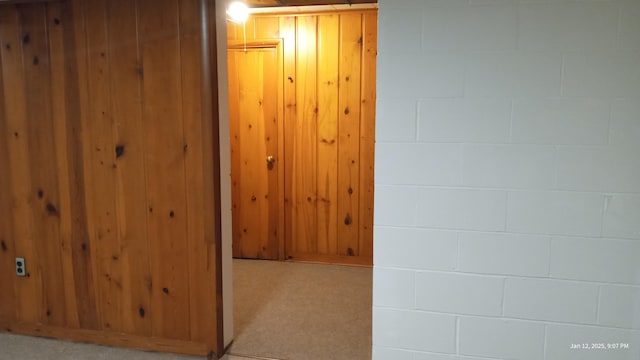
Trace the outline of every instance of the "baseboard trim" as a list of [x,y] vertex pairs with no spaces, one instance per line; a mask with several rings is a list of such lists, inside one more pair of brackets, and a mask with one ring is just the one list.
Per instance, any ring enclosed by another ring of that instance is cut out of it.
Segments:
[[0,332],[39,337],[44,337],[83,343],[87,343],[161,352],[191,355],[216,357],[215,352],[211,351],[207,345],[203,343],[173,339],[169,339],[154,337],[149,337],[109,331],[51,327],[51,326],[20,323],[4,323],[0,322]]

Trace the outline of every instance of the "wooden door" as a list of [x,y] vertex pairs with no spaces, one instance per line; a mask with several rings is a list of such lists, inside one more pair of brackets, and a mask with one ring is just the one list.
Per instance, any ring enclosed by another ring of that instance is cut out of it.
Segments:
[[233,256],[238,258],[267,259],[274,260],[279,258],[278,224],[280,220],[279,211],[278,170],[281,162],[278,158],[278,47],[273,47],[242,49],[229,49],[228,55],[231,138],[232,174]]

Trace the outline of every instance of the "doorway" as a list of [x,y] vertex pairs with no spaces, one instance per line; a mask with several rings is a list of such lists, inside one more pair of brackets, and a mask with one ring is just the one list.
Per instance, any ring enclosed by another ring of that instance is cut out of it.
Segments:
[[237,258],[304,261],[338,264],[371,266],[373,259],[373,221],[375,110],[375,84],[377,33],[377,9],[340,11],[324,9],[314,13],[253,15],[245,24],[228,23],[228,61],[230,101],[231,155],[233,227],[233,255]]
[[233,251],[233,258],[276,260],[282,259],[279,232],[281,216],[280,198],[279,143],[278,128],[281,117],[278,77],[281,73],[280,48],[279,41],[248,45],[244,44],[230,45],[228,51],[230,124],[232,181]]
[[303,358],[314,359],[337,358],[370,359],[373,241],[373,185],[377,36],[377,8],[371,6],[335,8],[280,9],[251,16],[245,24],[227,23],[231,169],[234,309],[235,338],[230,354],[273,358]]

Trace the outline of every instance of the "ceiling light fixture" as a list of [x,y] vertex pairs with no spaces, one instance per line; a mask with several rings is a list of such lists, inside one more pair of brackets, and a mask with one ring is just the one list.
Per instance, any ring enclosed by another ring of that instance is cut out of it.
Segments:
[[228,6],[227,14],[230,20],[237,23],[245,23],[249,15],[249,10],[248,6],[244,3],[240,1],[234,1]]

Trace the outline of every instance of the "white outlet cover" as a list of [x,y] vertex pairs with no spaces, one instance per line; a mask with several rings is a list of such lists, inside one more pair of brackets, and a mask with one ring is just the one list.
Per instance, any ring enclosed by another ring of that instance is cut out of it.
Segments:
[[26,276],[27,272],[26,271],[26,266],[25,259],[23,258],[16,258],[16,275],[22,277]]

